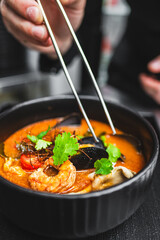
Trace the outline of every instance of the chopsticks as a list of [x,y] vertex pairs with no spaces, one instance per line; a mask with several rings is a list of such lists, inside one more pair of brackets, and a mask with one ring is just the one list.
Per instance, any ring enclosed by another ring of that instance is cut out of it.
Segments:
[[[44,20],[45,23],[50,36],[54,47],[58,57],[61,63],[64,73],[71,88],[76,99],[80,109],[83,115],[92,134],[96,142],[98,142],[98,140],[92,127],[89,120],[87,115],[84,109],[80,99],[73,84],[70,76],[65,63],[64,61],[61,53],[50,25],[40,0],[37,0],[38,3],[40,7]],[[88,62],[82,49],[74,31],[72,26],[66,13],[60,1],[58,0],[54,0],[56,1],[63,16],[66,22],[72,36],[78,48],[84,62],[86,66],[91,78],[100,100],[106,116],[108,120],[110,126],[113,132],[113,134],[116,134],[116,130],[115,130],[114,126],[103,98],[95,78]]]

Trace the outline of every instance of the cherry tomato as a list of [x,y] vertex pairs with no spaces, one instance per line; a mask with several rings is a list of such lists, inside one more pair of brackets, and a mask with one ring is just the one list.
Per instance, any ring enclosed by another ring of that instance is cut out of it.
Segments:
[[33,155],[28,155],[22,154],[20,158],[21,165],[23,169],[29,170],[33,170],[38,168],[41,167],[41,163],[39,162],[38,157],[37,157]]

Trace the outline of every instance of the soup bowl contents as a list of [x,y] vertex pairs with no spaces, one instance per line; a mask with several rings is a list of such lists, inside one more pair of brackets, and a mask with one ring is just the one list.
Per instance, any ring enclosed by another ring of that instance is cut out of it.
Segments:
[[[125,181],[131,178],[145,166],[145,159],[142,150],[140,141],[133,136],[116,129],[117,134],[112,136],[112,130],[108,125],[99,121],[91,120],[91,123],[98,138],[98,142],[95,141],[90,132],[84,119],[80,119],[80,115],[75,113],[63,118],[57,118],[41,121],[28,125],[12,134],[8,139],[4,141],[4,154],[1,152],[0,161],[0,175],[10,181],[23,187],[29,188],[33,190],[64,194],[81,194],[104,189]],[[66,121],[75,120],[71,123]]]
[[93,138],[89,131],[84,119],[79,118],[79,113],[77,103],[73,96],[65,96],[48,97],[25,102],[17,105],[4,113],[0,115],[0,168],[0,209],[3,214],[15,224],[24,229],[46,237],[67,239],[89,236],[104,232],[115,227],[123,222],[127,219],[138,209],[145,199],[150,189],[154,171],[158,157],[159,145],[155,131],[149,123],[138,114],[122,106],[107,101],[107,105],[109,112],[118,133],[113,136],[110,128],[106,123],[106,117],[99,101],[94,97],[80,96],[83,105],[91,122],[99,141],[95,143]]

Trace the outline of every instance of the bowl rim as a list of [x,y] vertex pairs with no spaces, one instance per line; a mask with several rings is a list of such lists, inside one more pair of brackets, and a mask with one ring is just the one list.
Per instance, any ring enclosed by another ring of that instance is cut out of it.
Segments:
[[[105,100],[106,105],[108,103],[119,108],[129,112],[142,121],[145,125],[149,131],[153,140],[153,150],[149,161],[141,171],[139,172],[133,177],[125,182],[116,185],[105,189],[87,193],[81,194],[60,194],[44,192],[37,191],[23,187],[13,183],[6,179],[1,176],[0,177],[0,181],[1,181],[9,187],[25,193],[29,195],[33,195],[44,198],[57,199],[82,199],[98,197],[109,194],[114,193],[127,187],[138,180],[140,178],[151,168],[154,162],[156,166],[157,159],[159,152],[159,143],[156,131],[150,123],[136,111],[134,111],[123,105],[122,104],[113,102],[114,101]],[[52,100],[71,99],[75,100],[75,97],[72,95],[66,94],[68,95],[63,95],[51,96],[40,98],[30,100],[17,104],[4,112],[0,114],[0,119],[6,116],[10,113],[14,111],[27,105],[34,104],[42,102],[47,102]],[[80,95],[80,99],[85,100],[90,100],[97,101],[98,99],[96,96],[92,96]]]

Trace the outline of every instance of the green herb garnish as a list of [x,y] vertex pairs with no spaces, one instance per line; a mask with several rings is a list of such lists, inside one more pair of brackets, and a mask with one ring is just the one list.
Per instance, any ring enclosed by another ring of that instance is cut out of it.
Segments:
[[41,133],[36,136],[32,135],[27,135],[27,138],[34,143],[35,143],[35,149],[38,150],[45,149],[53,143],[42,139],[49,131],[50,129],[50,125],[46,131],[42,131]]
[[56,137],[55,142],[55,146],[53,150],[53,156],[54,164],[57,165],[63,164],[67,159],[68,161],[68,157],[71,156],[75,155],[76,153],[79,148],[79,146],[77,138],[75,138],[71,137],[71,133],[69,131],[68,133],[64,132],[61,136],[60,134]]
[[96,168],[96,174],[106,175],[110,173],[111,173],[111,172],[113,169],[112,162],[109,160],[105,158],[100,158],[102,159],[98,160],[94,163],[94,167]]
[[109,156],[109,158],[108,158],[110,161],[115,163],[121,155],[120,149],[113,145],[114,144],[109,144],[106,150]]
[[106,175],[110,173],[113,169],[113,163],[115,163],[121,155],[120,149],[119,149],[115,146],[113,144],[109,144],[107,147],[106,151],[108,152],[108,159],[106,158],[101,158],[101,159],[96,161],[94,164],[96,174]]
[[107,147],[106,138],[103,134],[100,138],[102,141],[104,145],[104,147],[108,148]]

